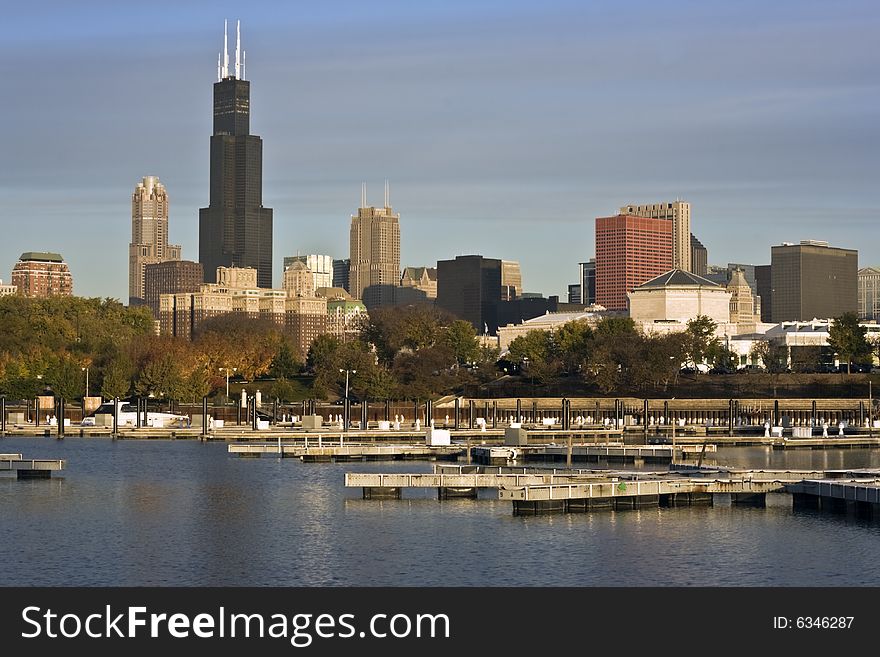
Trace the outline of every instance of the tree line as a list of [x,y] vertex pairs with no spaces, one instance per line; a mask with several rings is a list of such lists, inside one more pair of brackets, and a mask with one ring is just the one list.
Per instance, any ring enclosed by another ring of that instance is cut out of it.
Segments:
[[[89,392],[108,398],[135,395],[195,402],[206,396],[224,394],[227,374],[235,381],[269,379],[260,385],[266,395],[285,401],[342,396],[348,372],[349,395],[357,399],[427,399],[455,393],[515,374],[541,386],[565,379],[583,382],[606,394],[618,389],[664,391],[676,381],[682,368],[705,363],[719,369],[735,369],[736,358],[715,335],[716,325],[709,317],[694,317],[683,331],[660,334],[642,333],[628,317],[605,317],[595,325],[573,320],[553,331],[533,330],[513,340],[502,360],[496,347],[482,346],[472,325],[430,305],[374,309],[364,320],[358,336],[342,340],[328,334],[315,339],[304,359],[282,328],[269,321],[230,314],[203,321],[192,340],[156,335],[154,321],[146,307],[127,307],[114,299],[57,298],[39,299],[11,296],[0,298],[0,393],[19,400],[46,393],[74,401],[85,394],[86,369],[90,375]],[[829,342],[844,363],[869,358],[878,345],[871,345],[854,315],[844,315],[832,323]],[[769,342],[759,355],[770,368],[786,360],[787,356]]]

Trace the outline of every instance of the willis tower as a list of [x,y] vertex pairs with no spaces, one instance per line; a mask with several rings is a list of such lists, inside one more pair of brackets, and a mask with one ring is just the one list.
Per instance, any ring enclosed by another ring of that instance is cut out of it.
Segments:
[[262,141],[259,136],[249,134],[250,83],[244,79],[245,71],[244,52],[240,50],[240,30],[237,24],[234,70],[230,73],[226,29],[224,25],[224,47],[222,57],[218,55],[218,79],[213,88],[213,134],[210,140],[210,205],[199,212],[199,261],[203,265],[205,282],[215,282],[217,266],[257,268],[257,285],[264,288],[272,288],[272,209],[262,206]]

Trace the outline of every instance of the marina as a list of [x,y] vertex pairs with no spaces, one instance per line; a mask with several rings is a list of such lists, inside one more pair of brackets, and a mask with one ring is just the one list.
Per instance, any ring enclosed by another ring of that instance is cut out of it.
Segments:
[[[0,555],[15,581],[35,585],[200,585],[208,574],[215,585],[366,586],[468,586],[477,581],[489,586],[687,586],[699,581],[714,585],[860,585],[880,581],[880,569],[875,558],[880,526],[865,516],[785,501],[795,494],[765,493],[763,506],[719,493],[674,498],[674,505],[621,505],[566,513],[513,513],[513,500],[499,499],[499,491],[544,485],[625,484],[645,494],[654,481],[704,479],[707,485],[744,478],[742,472],[751,471],[754,493],[761,477],[790,482],[794,470],[808,481],[867,479],[880,465],[880,457],[874,449],[774,450],[770,447],[718,447],[698,470],[696,458],[669,465],[534,463],[498,466],[441,461],[350,461],[313,464],[267,452],[263,458],[241,458],[227,449],[237,443],[159,440],[120,440],[40,437],[6,437],[0,443],[2,454],[65,461],[64,476],[35,481],[0,475],[0,496],[6,532]],[[365,478],[347,482],[386,489],[393,479],[373,480],[376,475],[429,475],[401,482],[421,485],[402,489],[399,497],[364,497],[363,486],[346,486],[346,474]],[[478,488],[475,500],[469,484],[489,485],[496,474],[500,488]],[[632,568],[609,568],[609,564],[626,562]],[[837,561],[849,564],[846,569],[828,567]],[[51,540],[46,540],[45,526],[53,527]],[[521,567],[524,554],[535,565]]]

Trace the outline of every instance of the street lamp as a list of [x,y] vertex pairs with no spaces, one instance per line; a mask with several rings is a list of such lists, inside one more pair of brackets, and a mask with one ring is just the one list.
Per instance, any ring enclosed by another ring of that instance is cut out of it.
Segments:
[[[226,375],[226,395],[227,401],[229,398],[229,388],[230,368],[226,367],[219,367],[219,371],[225,371]],[[236,372],[238,368],[231,368],[231,372]]]
[[339,369],[339,373],[343,373],[343,371],[346,375],[345,390],[345,395],[344,399],[348,401],[349,391],[349,373],[354,374],[356,373],[356,370],[352,369],[351,370],[347,369]]
[[89,397],[89,367],[85,366],[87,367],[82,367],[81,370],[85,372],[85,397]]

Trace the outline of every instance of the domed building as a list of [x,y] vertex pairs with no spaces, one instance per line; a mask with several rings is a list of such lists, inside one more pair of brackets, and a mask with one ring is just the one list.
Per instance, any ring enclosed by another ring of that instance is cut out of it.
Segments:
[[691,319],[699,315],[708,316],[720,326],[730,323],[731,294],[726,288],[698,275],[678,269],[673,269],[644,283],[628,293],[629,314],[632,319],[646,328],[651,324],[685,324]]

